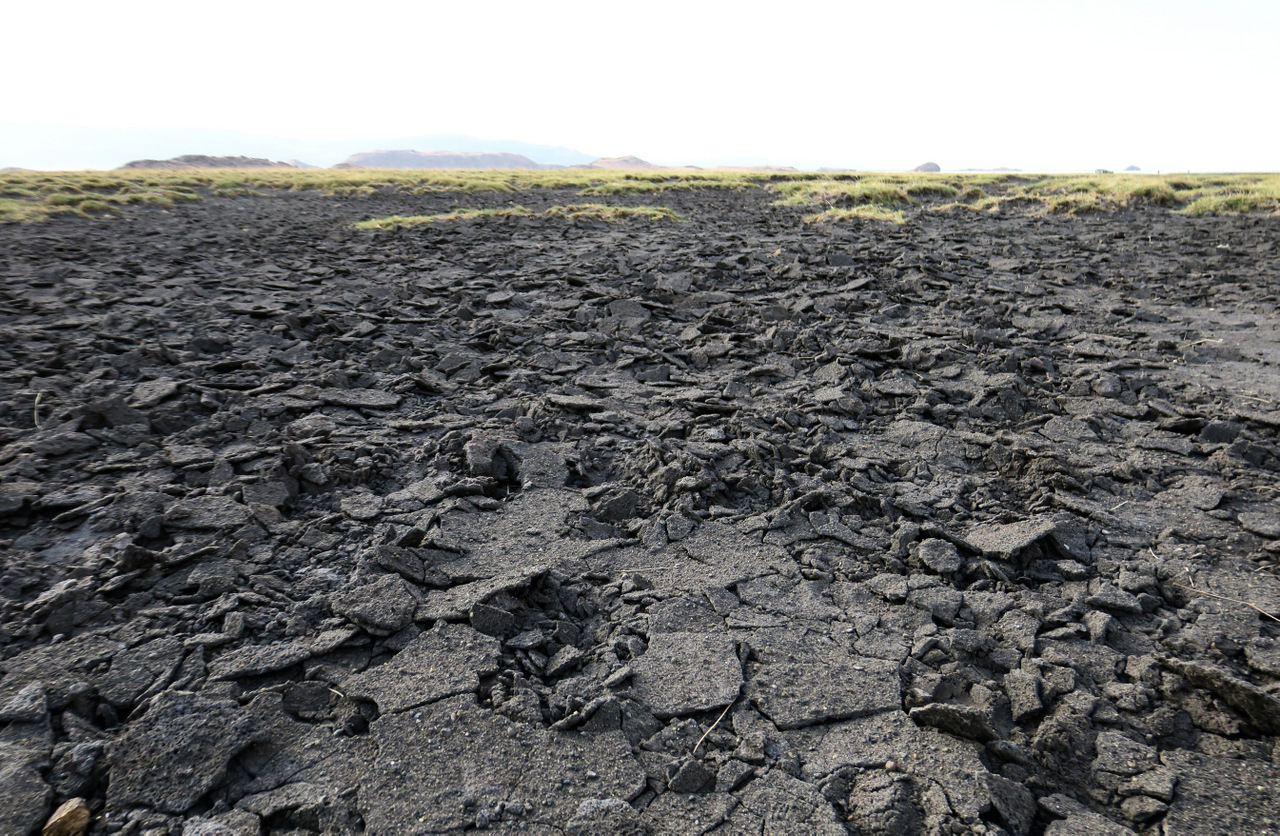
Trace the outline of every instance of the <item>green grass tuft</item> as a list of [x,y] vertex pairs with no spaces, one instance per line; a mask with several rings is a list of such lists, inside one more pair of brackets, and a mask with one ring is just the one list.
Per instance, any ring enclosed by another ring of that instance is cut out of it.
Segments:
[[849,208],[832,208],[819,213],[807,216],[803,219],[806,224],[821,224],[845,221],[855,219],[888,222],[898,225],[906,224],[906,216],[902,211],[889,209],[882,206],[865,204]]
[[910,198],[928,197],[953,197],[960,194],[960,189],[953,185],[942,182],[916,182],[905,185],[904,190]]
[[811,206],[824,205],[828,207],[868,205],[882,206],[911,203],[910,199],[902,186],[883,181],[827,181],[793,181],[777,183],[770,187],[783,198],[775,203],[782,206]]
[[396,229],[451,221],[515,217],[567,218],[573,220],[598,220],[610,223],[616,223],[629,219],[639,219],[681,221],[680,215],[665,207],[622,207],[597,204],[576,204],[563,206],[553,206],[537,214],[522,206],[516,206],[497,209],[460,209],[447,213],[422,216],[395,216],[364,221],[354,224],[357,229]]
[[394,216],[355,223],[357,229],[396,229],[450,221],[500,217],[527,217],[533,214],[523,206],[515,206],[498,209],[460,209],[445,213],[422,216]]
[[541,214],[548,217],[559,216],[577,220],[598,220],[610,223],[616,223],[630,219],[639,219],[673,221],[679,222],[683,219],[671,208],[649,206],[631,207],[609,206],[598,204],[577,204],[573,205],[551,207]]
[[1265,194],[1242,192],[1224,192],[1220,193],[1208,194],[1192,201],[1183,211],[1188,214],[1207,214],[1280,213],[1280,199]]

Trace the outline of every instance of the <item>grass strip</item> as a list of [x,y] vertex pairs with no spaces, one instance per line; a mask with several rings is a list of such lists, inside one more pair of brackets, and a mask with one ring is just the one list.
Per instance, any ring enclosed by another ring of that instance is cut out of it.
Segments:
[[888,222],[897,225],[902,225],[906,223],[906,217],[904,212],[880,206],[867,204],[848,208],[831,208],[819,213],[806,216],[803,220],[807,224],[822,224],[853,220],[855,219]]
[[632,219],[662,220],[680,222],[682,218],[670,208],[649,206],[633,207],[610,206],[598,204],[575,204],[562,206],[553,206],[537,214],[522,206],[507,207],[499,209],[459,209],[447,213],[419,216],[393,216],[363,221],[355,224],[357,229],[399,229],[428,224],[445,223],[453,221],[516,217],[566,218],[577,221],[588,220],[618,223]]
[[533,190],[572,190],[585,197],[704,190],[770,189],[777,197],[777,205],[829,209],[877,206],[897,211],[914,205],[936,210],[968,209],[1073,214],[1156,207],[1193,214],[1280,214],[1280,174],[1153,175],[1132,173],[1053,176],[1012,173],[972,173],[754,172],[683,169],[630,171],[586,169],[540,170],[402,170],[346,169],[307,170],[255,169],[130,170],[66,172],[0,171],[0,222],[34,222],[61,215],[112,217],[127,205],[171,206],[213,198],[257,197],[288,192],[313,191],[334,195],[518,193]]

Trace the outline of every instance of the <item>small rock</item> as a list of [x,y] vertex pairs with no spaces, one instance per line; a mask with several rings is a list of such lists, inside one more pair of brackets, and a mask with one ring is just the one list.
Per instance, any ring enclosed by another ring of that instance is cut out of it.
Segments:
[[1120,794],[1124,796],[1137,795],[1145,795],[1167,803],[1173,801],[1178,776],[1171,770],[1164,767],[1157,767],[1134,777],[1119,787]]
[[0,707],[0,723],[19,722],[36,722],[44,719],[48,712],[44,683],[40,681],[34,681],[26,685]]
[[85,798],[73,798],[62,804],[51,816],[41,832],[41,836],[82,836],[87,830],[91,821],[91,813]]
[[0,833],[25,834],[34,833],[44,820],[53,796],[53,791],[42,778],[38,769],[40,757],[27,748],[0,742]]
[[547,399],[550,403],[563,409],[581,412],[596,412],[606,410],[606,405],[599,400],[590,397],[584,396],[553,394],[547,394]]
[[1280,647],[1275,647],[1268,649],[1261,649],[1251,646],[1247,646],[1244,651],[1247,664],[1254,670],[1272,677],[1280,679]]
[[1093,762],[1093,771],[1103,771],[1126,776],[1132,776],[1157,766],[1159,755],[1155,748],[1132,740],[1120,732],[1104,731],[1099,734],[1096,740],[1096,756]]
[[701,761],[691,758],[686,758],[680,764],[677,770],[671,776],[668,782],[668,787],[672,792],[687,793],[697,792],[715,779],[715,776]]
[[548,661],[545,670],[546,675],[553,678],[562,676],[574,668],[583,659],[583,652],[572,646],[561,647]]
[[353,519],[360,521],[367,521],[376,518],[382,511],[383,502],[382,498],[370,492],[361,491],[343,498],[340,503],[340,510],[345,514]]
[[476,630],[487,635],[501,638],[515,628],[516,619],[510,612],[484,604],[478,604],[473,606],[469,614],[470,623]]
[[1099,611],[1093,611],[1083,615],[1083,621],[1089,633],[1091,641],[1097,644],[1105,644],[1109,635],[1119,627],[1118,622],[1109,614]]
[[207,495],[177,501],[166,507],[164,514],[164,523],[168,528],[207,530],[239,528],[252,520],[250,508],[226,496]]
[[399,575],[385,575],[375,581],[344,592],[335,593],[330,596],[330,605],[333,611],[375,635],[390,635],[407,626],[413,619],[417,602]]
[[930,726],[957,736],[983,742],[991,741],[998,737],[991,724],[991,719],[987,713],[975,707],[942,703],[937,703],[912,709],[909,717],[919,725]]
[[1064,819],[1051,822],[1044,831],[1045,836],[1135,836],[1135,831],[1091,811],[1072,812]]
[[209,681],[232,679],[243,676],[255,676],[278,670],[282,670],[306,659],[313,654],[308,642],[284,642],[237,648],[215,659],[209,666]]
[[1036,799],[1027,788],[1016,782],[994,774],[984,776],[988,792],[996,809],[1008,825],[1013,836],[1027,836],[1030,832],[1036,813]]
[[1012,671],[1003,678],[1004,689],[1010,700],[1010,710],[1014,721],[1021,723],[1039,714],[1044,709],[1040,696],[1039,681],[1038,677],[1019,671]]
[[909,587],[907,578],[901,575],[889,573],[884,573],[873,577],[866,582],[867,586],[890,603],[902,603],[906,601]]
[[1201,441],[1210,444],[1229,444],[1235,441],[1243,428],[1240,423],[1228,421],[1211,421],[1204,426],[1199,435]]
[[936,538],[930,538],[920,542],[918,546],[918,555],[921,561],[932,570],[940,574],[951,574],[962,568],[963,562],[955,545],[948,541]]
[[580,803],[574,816],[565,826],[566,836],[598,836],[603,833],[612,836],[644,836],[648,831],[642,824],[640,814],[628,803],[619,799],[591,799]]
[[721,764],[716,776],[715,793],[728,793],[736,789],[746,780],[754,775],[756,769],[740,760],[730,759]]
[[928,611],[937,623],[947,626],[951,626],[964,602],[964,594],[956,590],[945,586],[913,590],[908,597],[908,601],[916,606]]
[[1234,709],[1244,715],[1263,732],[1269,734],[1280,734],[1280,699],[1258,687],[1209,664],[1194,662],[1183,662],[1171,659],[1164,662],[1167,667],[1184,677],[1192,685],[1212,692]]
[[123,399],[116,397],[93,402],[85,406],[85,411],[89,414],[98,416],[112,428],[131,425],[149,426],[149,421],[146,415],[138,409],[126,405]]
[[107,801],[110,808],[146,806],[176,815],[186,811],[223,778],[229,761],[253,741],[252,721],[239,705],[229,700],[211,700],[197,694],[178,691],[165,691],[160,694],[141,718],[134,720],[111,748],[110,778]]
[[340,389],[332,388],[319,391],[319,396],[325,403],[329,404],[356,408],[379,409],[389,409],[398,405],[402,398],[397,394],[370,389]]
[[695,527],[694,522],[688,518],[681,515],[676,515],[668,519],[665,525],[667,536],[671,541],[678,541],[683,539],[690,535]]
[[968,532],[965,539],[976,548],[993,557],[1008,560],[1038,541],[1054,533],[1057,526],[1053,520],[1040,518],[1009,524],[988,524],[977,526]]
[[1090,607],[1107,610],[1113,613],[1135,615],[1142,613],[1142,604],[1136,596],[1108,585],[1095,594],[1089,596],[1085,601]]
[[56,431],[45,435],[38,436],[31,444],[32,451],[40,456],[53,457],[64,455],[73,452],[79,452],[99,446],[98,440],[87,434],[70,431]]
[[150,409],[172,395],[177,393],[179,387],[177,383],[170,379],[164,378],[156,380],[142,382],[136,385],[132,391],[129,405],[139,409]]
[[1142,824],[1165,813],[1169,808],[1168,804],[1146,796],[1139,795],[1125,799],[1120,806],[1121,812],[1127,820]]
[[1280,539],[1280,514],[1272,512],[1241,513],[1238,518],[1241,526],[1247,531],[1269,539]]

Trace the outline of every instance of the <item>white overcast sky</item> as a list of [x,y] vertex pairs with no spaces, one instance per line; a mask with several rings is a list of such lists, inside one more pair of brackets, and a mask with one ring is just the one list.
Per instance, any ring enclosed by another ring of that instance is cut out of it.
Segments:
[[1280,160],[1280,0],[876,0],[872,2],[555,2],[388,0],[348,4],[228,0],[212,3],[130,0],[11,1],[0,7],[7,79],[0,101],[0,122],[98,127],[223,129],[311,140],[453,133],[565,146],[600,155],[633,154],[662,163],[762,160],[799,165],[902,169],[932,159],[948,169],[1007,166],[1031,170],[1076,170],[1137,164],[1145,170],[1277,171]]

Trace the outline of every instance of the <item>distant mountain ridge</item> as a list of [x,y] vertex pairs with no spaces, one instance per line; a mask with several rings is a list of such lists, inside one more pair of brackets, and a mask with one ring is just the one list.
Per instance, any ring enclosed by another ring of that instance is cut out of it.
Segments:
[[589,163],[597,157],[571,148],[507,140],[491,140],[451,133],[402,137],[369,137],[339,140],[303,140],[223,130],[96,128],[0,123],[0,167],[18,167],[40,170],[114,169],[131,160],[150,159],[161,161],[190,154],[214,157],[234,156],[291,161],[322,167],[335,165],[355,154],[375,149],[414,148],[446,148],[466,152],[500,152],[522,155],[542,165],[569,165]]
[[577,168],[621,170],[657,170],[661,167],[632,155],[602,158],[597,159],[585,165],[573,166]]
[[406,170],[423,169],[555,169],[563,166],[551,164],[541,164],[522,154],[504,152],[456,151],[377,150],[353,154],[333,169],[374,168]]
[[286,169],[295,168],[293,164],[273,161],[267,159],[238,156],[230,157],[215,157],[204,155],[184,155],[166,160],[157,160],[151,159],[135,160],[122,165],[119,169],[176,170],[220,168],[246,169],[251,168],[275,168]]
[[796,168],[788,166],[766,165],[745,166],[720,165],[708,167],[688,165],[679,166],[654,164],[633,155],[600,158],[588,164],[569,166],[574,169],[623,170],[669,171],[686,170],[700,170],[746,172],[796,172]]

